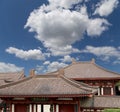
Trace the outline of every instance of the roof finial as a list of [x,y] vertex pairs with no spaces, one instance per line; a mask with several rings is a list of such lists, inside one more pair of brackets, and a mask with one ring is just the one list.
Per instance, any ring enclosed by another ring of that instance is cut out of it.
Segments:
[[30,71],[30,76],[34,76],[35,74],[35,70],[33,69],[31,70]]
[[72,64],[75,64],[76,62],[75,58],[72,58]]
[[62,68],[63,69],[59,69],[59,75],[64,75],[64,69]]
[[93,58],[92,57],[91,63],[95,63],[95,59]]

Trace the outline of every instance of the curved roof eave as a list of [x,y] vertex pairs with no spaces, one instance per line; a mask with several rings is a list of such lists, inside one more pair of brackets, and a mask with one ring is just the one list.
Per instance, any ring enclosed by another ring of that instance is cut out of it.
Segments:
[[[95,60],[91,60],[93,61],[81,62],[75,62],[71,64],[66,67],[63,68],[64,72],[66,77],[74,79],[89,80],[102,80],[107,79],[105,80],[110,79],[112,79],[110,80],[115,79],[120,79],[120,74],[106,69],[102,67],[95,63]],[[48,73],[49,74],[56,74],[60,71],[59,70],[54,72]]]

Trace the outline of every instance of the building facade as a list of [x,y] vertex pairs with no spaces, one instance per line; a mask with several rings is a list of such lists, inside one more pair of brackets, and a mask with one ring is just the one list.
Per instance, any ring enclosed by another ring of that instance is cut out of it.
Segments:
[[55,72],[47,73],[43,75],[36,75],[33,70],[30,72],[30,76],[26,77],[23,77],[18,80],[0,86],[0,96],[2,103],[1,102],[2,111],[6,112],[101,112],[106,108],[120,108],[120,99],[119,95],[120,93],[119,86],[118,82],[120,81],[120,74],[109,71],[101,67],[96,64],[94,59],[91,60],[93,61],[85,62],[77,62],[74,60],[71,65],[70,65]]

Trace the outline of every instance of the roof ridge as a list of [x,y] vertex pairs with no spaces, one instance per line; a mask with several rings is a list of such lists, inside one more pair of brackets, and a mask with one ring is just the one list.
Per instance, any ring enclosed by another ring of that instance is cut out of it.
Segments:
[[86,88],[79,86],[81,85],[68,78],[64,76],[61,76],[62,78],[68,82],[73,85],[74,84],[77,88],[82,89],[88,91],[92,93],[92,89],[90,90],[91,89],[86,89]]
[[39,77],[44,78],[53,77],[57,77],[59,75],[57,74],[45,74],[43,75],[36,75],[32,77],[35,78],[41,78]]
[[24,71],[22,69],[21,71],[9,72],[0,72],[0,74],[5,74],[16,73],[24,73]]
[[101,66],[95,63],[91,63],[94,65],[98,68],[103,70],[107,72],[113,73],[119,76],[120,76],[120,74],[116,72],[112,72],[114,71],[108,70],[108,69]]
[[[113,77],[118,77],[119,79],[120,75],[120,74],[116,72],[114,72],[97,64],[96,65],[95,59],[90,60],[92,61],[84,61],[76,62],[72,63],[66,67],[62,68],[65,70],[70,68],[70,70],[72,66],[77,66],[81,65],[79,66],[86,65],[90,66],[90,65],[94,67],[95,67],[102,72],[102,71],[108,74],[107,75],[106,77],[109,77],[107,78],[111,77],[115,78]],[[57,71],[53,73],[56,73],[60,70]],[[97,75],[96,75],[97,77],[99,76]],[[101,76],[100,75],[100,77],[101,77]],[[104,78],[105,78],[105,77],[104,76]]]
[[26,77],[24,73],[24,71],[23,71],[19,72],[18,76],[19,75],[18,79],[20,79]]
[[[65,69],[73,65],[74,65],[82,63],[87,64],[85,63],[92,64],[94,63],[93,60],[91,61],[81,61],[77,62],[77,61],[68,65],[68,66],[61,68],[64,69]],[[57,71],[47,73],[47,74],[56,73],[60,70],[55,70]]]
[[[80,86],[80,83],[78,83],[75,81],[66,77],[66,76],[60,74],[37,75],[33,76],[34,78],[40,78],[41,77],[41,78],[48,78],[49,77],[49,78],[52,77],[53,78],[55,77],[55,78],[61,78],[67,81],[68,83],[70,83],[70,84],[74,84],[77,88],[82,89],[87,91],[92,92],[92,87],[90,87],[91,89],[88,90],[88,89],[86,89]],[[83,84],[82,85],[83,85]],[[87,85],[87,84],[86,84]],[[86,87],[87,87],[87,86]]]
[[22,79],[14,82],[9,83],[9,84],[2,85],[1,84],[0,89],[11,86],[17,84],[21,83],[27,80],[29,80],[33,77],[26,77]]
[[80,63],[84,64],[88,64],[86,63],[91,64],[92,64],[99,68],[100,69],[104,70],[105,71],[113,73],[117,75],[120,75],[119,73],[111,71],[112,70],[108,70],[108,69],[101,66],[96,63],[95,64],[95,59],[94,58],[90,61],[81,61],[73,63],[72,63],[66,67],[63,68],[65,68],[69,67],[69,66],[77,64],[82,64]]
[[[91,88],[97,89],[99,87],[97,86],[91,86],[85,83],[74,80],[73,81],[84,86]],[[72,80],[72,79],[71,78],[71,80]]]
[[[65,69],[71,66],[76,64],[85,63],[86,64],[87,63],[92,64],[92,62],[90,61],[81,61],[73,63],[72,63],[67,66],[62,68],[63,69]],[[59,68],[58,70],[51,72],[46,73],[46,74],[50,74],[59,72]]]

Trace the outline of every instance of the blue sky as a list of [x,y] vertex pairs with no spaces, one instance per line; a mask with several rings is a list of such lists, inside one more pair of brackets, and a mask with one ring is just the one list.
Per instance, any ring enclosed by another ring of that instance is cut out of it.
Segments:
[[37,73],[43,73],[53,71],[66,66],[71,63],[72,59],[74,58],[78,61],[89,61],[93,58],[95,58],[97,64],[110,70],[120,73],[120,5],[119,0],[70,0],[25,0],[0,0],[0,72],[14,72],[24,70],[26,75],[28,74],[30,69],[35,69]]

